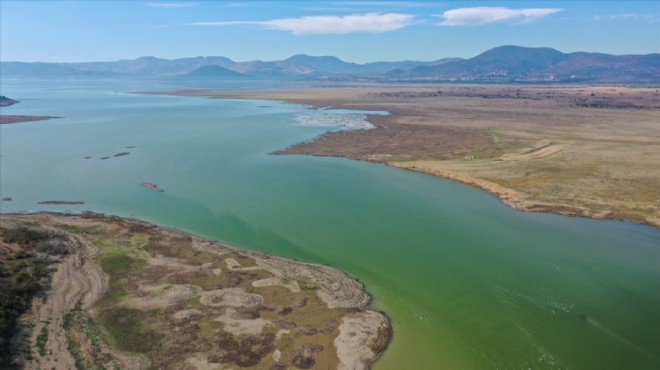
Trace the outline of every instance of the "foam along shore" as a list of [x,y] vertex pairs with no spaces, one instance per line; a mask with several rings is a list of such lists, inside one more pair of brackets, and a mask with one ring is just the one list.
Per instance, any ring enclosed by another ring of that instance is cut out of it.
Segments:
[[166,367],[212,369],[238,366],[276,369],[299,368],[367,369],[376,361],[389,344],[391,333],[389,321],[385,314],[367,309],[370,298],[360,283],[332,267],[301,262],[236,248],[137,220],[86,212],[81,215],[46,213],[28,215],[0,214],[0,252],[30,247],[7,239],[7,235],[39,235],[39,245],[58,245],[59,256],[53,266],[52,287],[45,299],[36,299],[21,321],[25,331],[33,327],[31,340],[22,344],[33,349],[34,356],[29,360],[16,351],[13,362],[33,368],[88,366],[100,363],[126,368]]
[[375,128],[375,126],[370,122],[365,114],[353,113],[340,113],[324,110],[310,110],[297,115],[296,119],[300,124],[308,126],[333,127],[340,126],[344,129],[349,130],[362,130]]

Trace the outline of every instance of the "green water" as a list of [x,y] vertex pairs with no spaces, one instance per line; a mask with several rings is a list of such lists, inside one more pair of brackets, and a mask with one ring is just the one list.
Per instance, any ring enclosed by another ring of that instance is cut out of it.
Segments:
[[[0,131],[0,196],[13,198],[1,203],[2,212],[33,210],[90,210],[135,217],[259,251],[337,266],[365,283],[374,298],[373,306],[391,316],[395,339],[375,369],[660,369],[660,230],[618,221],[602,221],[514,211],[487,193],[449,181],[379,165],[336,158],[272,156],[267,153],[318,135],[329,127],[304,126],[295,119],[298,114],[315,114],[300,106],[274,102],[213,100],[196,98],[123,94],[89,86],[24,86],[2,82],[2,94],[24,102],[2,109],[2,113],[63,116],[57,120],[1,126]],[[85,200],[82,206],[38,206],[41,200]],[[138,185],[150,181],[166,190],[158,194]],[[100,159],[127,150],[131,155]]]

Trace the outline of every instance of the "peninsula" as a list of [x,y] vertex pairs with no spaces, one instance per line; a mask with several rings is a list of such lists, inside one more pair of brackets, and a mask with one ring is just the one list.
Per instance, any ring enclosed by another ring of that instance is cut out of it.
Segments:
[[300,262],[239,249],[140,221],[87,212],[79,216],[49,213],[29,215],[0,214],[0,267],[2,271],[2,294],[12,298],[2,310],[10,319],[2,322],[2,364],[32,368],[196,368],[257,367],[268,369],[316,368],[367,369],[387,347],[391,333],[389,321],[383,314],[367,309],[370,298],[360,283],[331,267]]
[[343,157],[376,162],[451,179],[481,188],[492,193],[514,208],[522,210],[554,212],[573,216],[618,219],[660,226],[660,173],[648,170],[660,164],[660,102],[660,92],[657,88],[637,87],[573,85],[452,85],[448,84],[408,85],[383,84],[370,87],[340,87],[330,88],[233,90],[211,89],[183,90],[167,94],[208,97],[281,100],[320,107],[388,111],[388,116],[374,115],[369,118],[375,129],[328,132],[312,140],[296,144],[275,153]]
[[[0,114],[0,124],[9,124],[27,122],[46,120],[61,117],[45,116],[36,116],[14,115],[8,115]],[[8,98],[4,96],[0,96],[0,107],[7,107],[19,103],[19,101]]]

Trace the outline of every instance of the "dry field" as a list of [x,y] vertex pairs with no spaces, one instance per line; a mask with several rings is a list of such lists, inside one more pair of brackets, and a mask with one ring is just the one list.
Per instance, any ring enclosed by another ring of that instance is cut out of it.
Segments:
[[[25,259],[42,249],[57,257],[49,260],[51,275],[44,269],[43,281],[50,279],[49,288],[24,300],[32,305],[20,318],[16,327],[10,330],[18,334],[6,348],[12,348],[13,356],[4,364],[5,357],[0,358],[0,365],[23,366],[29,369],[114,368],[203,369],[251,368],[264,369],[307,369],[311,368],[364,369],[369,367],[388,346],[390,335],[389,320],[382,314],[365,308],[371,299],[359,283],[332,267],[308,264],[238,249],[139,221],[86,213],[81,216],[50,214],[0,216],[0,273],[10,266],[14,272],[3,277],[19,282],[23,273],[36,263]],[[42,261],[44,257],[34,256],[34,261]]]
[[370,130],[327,133],[312,141],[296,144],[277,153],[337,156],[385,163],[394,166],[453,179],[482,188],[497,195],[508,204],[518,209],[557,212],[562,214],[626,220],[660,226],[660,89],[643,87],[502,85],[391,85],[367,87],[249,90],[183,90],[173,94],[219,98],[245,98],[281,100],[323,107],[390,111],[390,116],[371,116],[370,120],[377,128]]

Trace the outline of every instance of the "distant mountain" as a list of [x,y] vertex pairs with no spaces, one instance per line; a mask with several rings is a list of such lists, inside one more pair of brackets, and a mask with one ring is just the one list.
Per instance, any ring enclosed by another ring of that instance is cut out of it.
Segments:
[[448,63],[437,66],[420,66],[405,70],[390,71],[386,76],[396,79],[484,82],[634,82],[660,82],[660,54],[618,56],[585,52],[565,54],[550,48],[533,48],[514,46],[502,46],[487,51],[470,59]]
[[185,79],[242,79],[246,78],[268,80],[343,80],[364,79],[382,81],[440,81],[501,83],[534,82],[660,83],[660,54],[618,56],[605,54],[579,52],[575,53],[564,53],[551,48],[534,48],[515,46],[500,46],[469,59],[447,58],[429,62],[415,61],[377,62],[362,64],[347,62],[333,56],[314,56],[299,54],[284,60],[236,62],[226,57],[216,56],[174,59],[170,60],[150,56],[135,59],[108,62],[64,63],[42,63],[0,62],[1,77],[22,78],[109,78],[152,79],[168,78]]
[[411,61],[389,62],[374,62],[365,64],[365,67],[374,74],[380,74],[393,73],[398,70],[399,72],[416,68],[424,68],[464,60],[461,58],[444,58],[435,61],[427,62]]
[[178,76],[177,77],[181,79],[202,79],[206,80],[225,79],[242,79],[248,77],[244,74],[236,72],[220,66],[216,65],[208,65],[206,66],[200,67],[189,73]]
[[297,66],[308,69],[307,74],[311,74],[331,76],[338,76],[357,75],[363,77],[373,77],[398,69],[405,69],[419,66],[438,65],[448,62],[462,60],[459,58],[447,58],[430,62],[413,61],[391,62],[375,62],[363,64],[352,63],[343,61],[336,57],[332,56],[312,56],[301,54],[285,59],[282,64],[293,66]]
[[295,55],[285,60],[284,63],[291,66],[296,66],[305,67],[317,73],[326,74],[334,74],[338,75],[357,74],[363,72],[363,65],[345,62],[334,56],[312,56],[301,54]]

